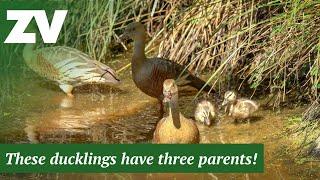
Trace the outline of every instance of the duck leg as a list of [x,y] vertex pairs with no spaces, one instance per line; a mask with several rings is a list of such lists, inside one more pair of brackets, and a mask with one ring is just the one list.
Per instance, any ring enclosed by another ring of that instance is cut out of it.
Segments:
[[64,84],[60,84],[59,86],[68,96],[73,98],[75,96],[72,94],[73,86],[72,85]]
[[240,123],[239,122],[239,121],[236,117],[234,120],[235,125],[236,124]]
[[246,118],[247,124],[251,124],[251,118]]

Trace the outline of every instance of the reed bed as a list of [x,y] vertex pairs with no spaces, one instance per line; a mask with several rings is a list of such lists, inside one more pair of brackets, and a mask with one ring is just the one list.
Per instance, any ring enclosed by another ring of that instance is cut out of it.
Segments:
[[170,29],[165,35],[160,44],[159,55],[166,57],[182,64],[187,64],[189,68],[197,73],[207,69],[212,73],[208,83],[227,89],[247,90],[251,88],[252,92],[269,93],[273,94],[273,102],[277,105],[293,96],[303,99],[315,99],[319,96],[320,80],[319,67],[319,25],[320,1],[314,1],[236,1],[218,1],[197,1],[188,9],[179,15],[172,15],[172,19],[179,19],[169,25]]
[[99,61],[108,61],[112,52],[120,43],[126,50],[126,45],[122,42],[120,42],[119,37],[127,24],[134,21],[141,21],[145,23],[148,30],[149,35],[154,33],[161,27],[160,22],[162,22],[165,17],[167,3],[161,3],[160,1],[144,0],[146,1],[132,0],[125,1],[119,0],[102,1],[96,0],[91,1],[67,1],[66,4],[69,10],[69,17],[65,24],[62,36],[60,36],[59,43],[80,49]]
[[[118,40],[125,26],[133,21],[140,21],[145,24],[149,38],[147,50],[155,55],[167,58],[184,65],[196,75],[205,73],[210,75],[207,82],[222,92],[228,89],[233,89],[251,94],[272,94],[270,103],[277,106],[290,99],[295,101],[314,100],[320,96],[320,40],[320,1],[306,1],[292,0],[288,1],[274,0],[191,0],[176,1],[170,0],[161,1],[157,0],[131,0],[125,1],[119,0],[101,1],[97,0],[87,1],[80,1],[70,0],[65,2],[61,6],[69,10],[63,30],[56,45],[65,45],[77,48],[87,53],[94,58],[105,63],[111,63],[113,55],[123,52],[127,44]],[[10,49],[10,52],[20,52],[21,47]],[[7,65],[2,62],[2,67]]]
[[[145,1],[130,0],[128,1],[71,1],[66,4],[71,9],[70,14],[73,18],[69,18],[66,28],[60,39],[61,43],[81,49],[100,61],[107,62],[115,47],[119,46],[119,36],[127,24],[133,21],[141,21],[145,24],[149,37],[152,37],[148,49],[157,48],[157,56],[164,57],[182,64],[187,65],[188,69],[197,74],[205,72],[212,74],[207,81],[220,90],[230,89],[243,90],[252,93],[267,93],[272,94],[272,104],[278,105],[292,97],[296,97],[300,100],[308,99],[313,100],[319,97],[320,79],[319,67],[320,63],[319,50],[320,18],[320,1],[306,1],[252,0],[248,1],[232,0],[225,1],[219,0],[210,1],[206,0],[172,1],[145,0]],[[120,46],[127,47],[122,41]]]

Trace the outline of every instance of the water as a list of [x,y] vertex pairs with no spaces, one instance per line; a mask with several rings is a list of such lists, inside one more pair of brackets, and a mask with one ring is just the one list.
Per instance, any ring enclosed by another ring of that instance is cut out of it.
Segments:
[[[0,133],[0,143],[129,143],[150,142],[158,117],[158,110],[157,101],[145,95],[136,88],[130,77],[129,69],[125,70],[120,76],[123,81],[121,85],[116,88],[112,88],[105,86],[88,86],[75,89],[75,99],[69,99],[56,85],[46,81],[26,68],[15,68],[8,70],[0,70],[0,86],[1,90],[0,105],[0,118],[1,122]],[[235,124],[231,118],[221,116],[215,126],[209,127],[198,124],[201,136],[201,143],[265,143],[265,172],[261,174],[143,174],[23,174],[10,176],[2,175],[6,178],[45,179],[147,179],[277,179],[315,179],[320,178],[319,163],[306,163],[302,165],[295,164],[291,156],[284,152],[287,145],[291,143],[285,136],[281,136],[285,120],[289,117],[301,113],[305,108],[297,108],[293,109],[284,109],[276,113],[270,110],[259,110],[257,114],[258,118],[256,122]],[[192,117],[194,109],[193,96],[196,92],[191,89],[180,99],[181,111],[188,117]],[[120,67],[129,61],[116,61],[112,66]]]

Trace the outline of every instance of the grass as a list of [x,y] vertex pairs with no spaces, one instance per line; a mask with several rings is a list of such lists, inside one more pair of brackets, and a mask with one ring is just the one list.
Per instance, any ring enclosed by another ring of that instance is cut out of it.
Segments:
[[[234,0],[226,2],[219,0],[212,1],[200,0],[177,2],[165,2],[154,0],[139,1],[131,0],[127,1],[110,1],[106,2],[98,1],[81,2],[73,1],[68,6],[76,7],[71,13],[72,19],[68,22],[62,38],[69,45],[81,49],[100,61],[106,62],[112,60],[109,56],[125,26],[132,21],[144,21],[149,36],[153,37],[150,41],[148,49],[154,48],[158,49],[156,55],[161,56],[185,65],[196,74],[200,74],[205,71],[211,74],[207,83],[211,84],[220,90],[233,89],[249,92],[253,94],[273,94],[273,105],[277,106],[292,97],[302,100],[313,100],[319,97],[320,81],[320,74],[319,70],[320,62],[319,52],[320,16],[318,9],[320,2],[316,1],[298,1],[258,0],[244,1]],[[77,11],[81,10],[81,15]]]
[[220,1],[196,1],[190,9],[174,18],[179,20],[179,24],[173,26],[171,32],[167,33],[160,45],[159,54],[182,64],[187,64],[190,70],[200,73],[205,69],[212,73],[208,82],[223,89],[245,90],[248,95],[248,88],[253,94],[257,92],[274,94],[274,105],[278,106],[282,102],[293,96],[304,99],[313,100],[319,97],[319,58],[319,14],[318,9],[320,2],[316,1],[231,1],[227,4]]
[[[216,0],[212,1],[206,0],[171,1],[147,0],[141,1],[137,0],[83,1],[70,0],[62,4],[69,9],[68,16],[61,34],[56,45],[64,45],[73,47],[83,51],[99,61],[106,63],[113,61],[112,56],[118,53],[122,53],[127,48],[125,43],[119,43],[119,37],[122,33],[125,26],[132,21],[142,21],[145,25],[150,40],[147,49],[148,53],[152,52],[156,56],[161,56],[185,65],[196,75],[204,73],[211,75],[206,83],[213,85],[220,94],[228,89],[234,89],[241,92],[245,92],[246,96],[271,94],[273,98],[271,102],[276,108],[283,102],[292,100],[297,101],[314,100],[320,96],[320,24],[320,1],[308,1],[292,0],[288,1],[270,0],[234,0],[228,1]],[[21,48],[17,48],[9,52],[20,52]],[[121,72],[130,65],[117,69]]]
[[302,117],[289,117],[286,123],[286,129],[284,133],[282,134],[285,134],[286,138],[289,138],[292,143],[289,149],[290,149],[290,153],[295,156],[298,163],[302,163],[311,160],[308,156],[312,154],[312,150],[315,144],[314,144],[316,140],[320,135],[319,124],[319,122],[313,121],[302,121]]
[[286,138],[289,138],[292,143],[291,153],[294,153],[297,158],[298,163],[303,163],[307,161],[312,161],[313,158],[308,156],[311,155],[314,157],[319,158],[320,152],[319,148],[320,138],[320,113],[319,111],[320,107],[319,102],[315,101],[310,107],[306,109],[302,116],[297,116],[289,117],[285,124],[286,130],[285,128],[285,133],[283,133]]
[[[124,1],[120,0],[102,1],[94,0],[92,1],[67,1],[66,4],[69,10],[69,17],[65,23],[65,24],[62,34],[59,39],[59,43],[80,49],[88,54],[95,59],[103,62],[112,61],[111,55],[111,51],[117,49],[119,44],[119,36],[127,24],[133,21],[142,21],[148,24],[149,32],[152,32],[156,26],[155,22],[162,17],[163,10],[161,10],[162,2],[148,0],[144,1],[132,0]],[[121,45],[126,48],[124,44]]]

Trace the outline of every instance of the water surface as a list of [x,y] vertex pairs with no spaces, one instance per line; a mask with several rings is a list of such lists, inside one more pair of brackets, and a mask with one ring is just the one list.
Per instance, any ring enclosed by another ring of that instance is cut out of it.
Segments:
[[[156,124],[158,120],[158,110],[157,101],[145,95],[136,88],[130,76],[130,68],[120,73],[122,84],[114,89],[107,86],[87,86],[75,89],[75,99],[68,98],[56,85],[38,76],[23,65],[22,68],[0,69],[0,87],[1,91],[0,102],[0,143],[141,143],[150,142]],[[201,136],[201,143],[265,143],[265,172],[261,174],[142,174],[24,174],[11,176],[3,175],[4,178],[53,179],[182,179],[315,179],[319,178],[319,163],[308,163],[301,165],[295,164],[292,157],[283,152],[289,143],[285,137],[281,136],[284,122],[287,118],[301,113],[305,108],[298,108],[294,109],[281,109],[276,113],[270,110],[259,110],[256,115],[258,118],[254,122],[236,124],[229,118],[221,115],[218,122],[209,127],[198,124]],[[193,118],[194,105],[193,98],[195,92],[191,89],[180,98],[181,111],[188,117]],[[129,62],[125,61],[115,62],[114,67],[119,68]]]

